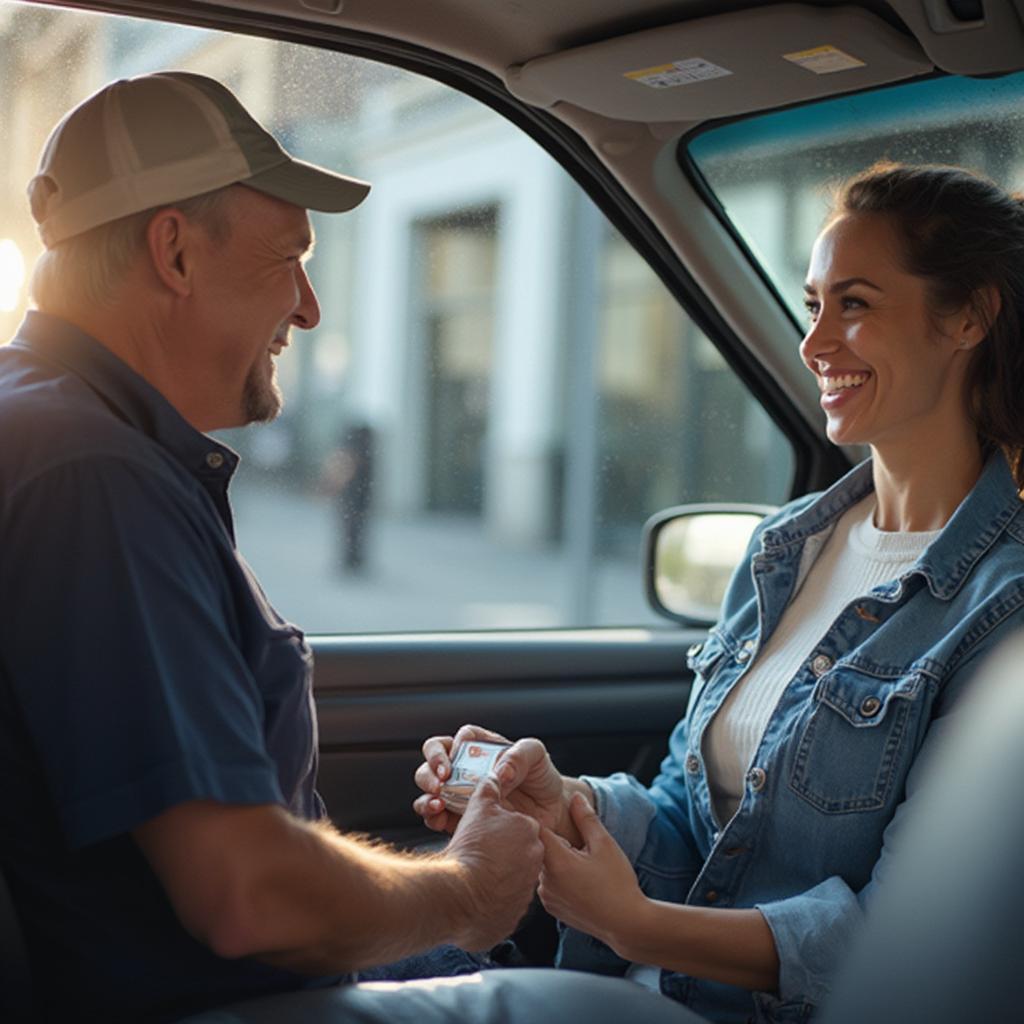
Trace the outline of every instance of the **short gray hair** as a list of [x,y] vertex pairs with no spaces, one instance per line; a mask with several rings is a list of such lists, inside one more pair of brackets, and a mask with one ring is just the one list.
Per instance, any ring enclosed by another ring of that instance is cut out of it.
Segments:
[[30,282],[30,295],[39,310],[55,312],[79,305],[108,305],[145,245],[145,235],[149,222],[158,210],[172,207],[182,212],[187,219],[201,225],[214,242],[225,241],[231,232],[227,208],[231,185],[189,199],[148,209],[99,226],[62,242],[42,254],[35,265]]

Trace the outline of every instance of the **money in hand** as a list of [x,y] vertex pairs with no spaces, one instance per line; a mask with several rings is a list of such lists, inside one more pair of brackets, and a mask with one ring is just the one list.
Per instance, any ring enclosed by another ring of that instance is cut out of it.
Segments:
[[451,775],[441,788],[440,796],[447,809],[460,814],[464,812],[475,787],[493,770],[497,757],[512,744],[469,740],[458,746],[453,758]]

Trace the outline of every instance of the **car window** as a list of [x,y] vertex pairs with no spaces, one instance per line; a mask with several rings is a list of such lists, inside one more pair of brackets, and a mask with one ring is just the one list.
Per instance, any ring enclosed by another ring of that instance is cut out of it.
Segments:
[[69,107],[111,79],[171,67],[218,76],[298,155],[373,181],[370,199],[349,216],[313,216],[318,245],[308,269],[324,310],[318,328],[297,335],[277,366],[286,409],[273,424],[223,433],[244,460],[232,487],[239,546],[280,612],[314,633],[629,625],[656,622],[644,602],[638,556],[641,525],[654,511],[679,502],[735,500],[777,503],[789,496],[794,464],[790,445],[659,279],[550,156],[518,128],[482,104],[424,77],[350,56],[260,39],[107,16],[6,5],[0,15],[5,65],[4,137],[10,140],[0,198],[0,319],[8,338],[26,306],[25,274],[39,248],[23,194],[47,131]]
[[794,313],[803,319],[803,284],[808,254],[824,218],[833,185],[880,160],[960,165],[982,172],[1007,187],[1020,188],[1024,180],[1024,73],[995,78],[937,77],[749,118],[705,130],[690,139],[685,152]]

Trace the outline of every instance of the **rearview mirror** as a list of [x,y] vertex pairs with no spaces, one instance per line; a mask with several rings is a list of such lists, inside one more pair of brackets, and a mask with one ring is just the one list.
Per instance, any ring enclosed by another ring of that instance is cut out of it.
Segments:
[[764,517],[776,510],[773,506],[742,504],[712,504],[702,503],[674,507],[653,516],[644,526],[643,557],[647,599],[656,612],[672,620],[692,625],[710,625],[715,623],[730,577],[742,558],[755,528]]

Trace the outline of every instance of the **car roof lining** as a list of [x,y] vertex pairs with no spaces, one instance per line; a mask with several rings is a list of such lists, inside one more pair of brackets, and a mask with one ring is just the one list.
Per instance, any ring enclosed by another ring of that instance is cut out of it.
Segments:
[[[855,13],[884,24],[940,69],[959,74],[993,74],[1024,67],[1024,0],[984,0],[984,18],[979,21],[958,21],[946,0],[864,0],[854,5],[838,0],[819,0],[804,4],[779,4],[770,0],[633,0],[626,15],[621,0],[493,0],[482,17],[480,0],[433,0],[429,3],[410,3],[406,0],[185,0],[165,4],[158,0],[125,0],[117,6],[151,14],[226,9],[263,13],[330,27],[388,35],[472,63],[504,78],[507,69],[597,46],[594,59],[600,57],[600,47],[655,29],[684,29],[695,22],[722,19],[722,26],[767,7],[773,17],[782,17],[783,8],[805,7],[809,17]],[[763,106],[781,106],[792,100],[773,96],[771,83],[763,83]],[[824,75],[818,76],[823,96],[835,91]]]

